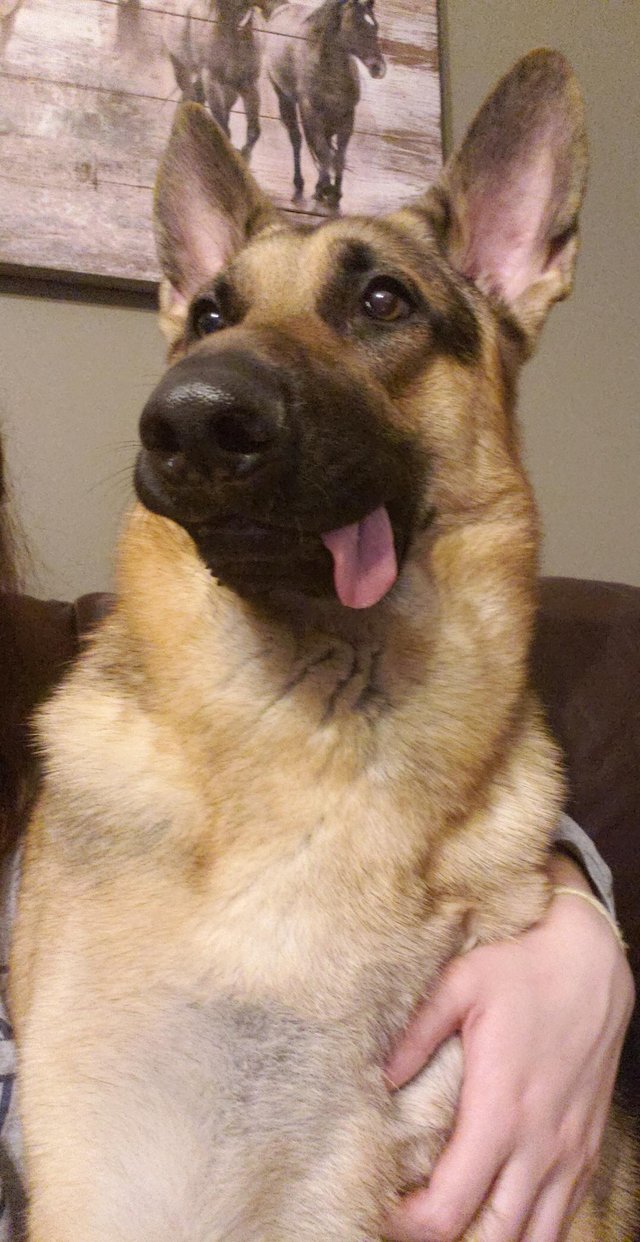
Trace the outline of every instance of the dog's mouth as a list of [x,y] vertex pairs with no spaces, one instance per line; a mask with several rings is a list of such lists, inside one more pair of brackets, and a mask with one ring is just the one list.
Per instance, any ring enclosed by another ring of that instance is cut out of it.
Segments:
[[378,504],[360,518],[337,525],[326,531],[309,531],[294,522],[280,522],[232,512],[198,515],[195,509],[176,501],[154,478],[142,451],[136,468],[135,483],[138,497],[147,508],[175,521],[189,533],[206,565],[218,580],[245,596],[281,589],[296,590],[316,596],[334,593],[343,606],[354,609],[366,609],[381,601],[394,586],[407,545],[405,514],[394,503]]
[[386,506],[381,505],[362,520],[322,534],[322,542],[333,558],[333,571],[336,594],[343,605],[356,609],[367,608],[380,601],[392,587],[398,575],[398,565],[393,530]]

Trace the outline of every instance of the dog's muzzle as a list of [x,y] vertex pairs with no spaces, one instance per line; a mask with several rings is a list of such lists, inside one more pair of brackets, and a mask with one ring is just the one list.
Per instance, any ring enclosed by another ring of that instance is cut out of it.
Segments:
[[216,577],[243,595],[283,588],[319,595],[335,593],[349,607],[368,607],[384,595],[397,576],[398,558],[407,543],[407,452],[373,415],[365,399],[333,377],[313,375],[311,368],[279,366],[245,348],[199,349],[171,367],[151,396],[140,420],[141,448],[134,477],[138,496],[148,508],[179,523],[192,535],[200,554]]

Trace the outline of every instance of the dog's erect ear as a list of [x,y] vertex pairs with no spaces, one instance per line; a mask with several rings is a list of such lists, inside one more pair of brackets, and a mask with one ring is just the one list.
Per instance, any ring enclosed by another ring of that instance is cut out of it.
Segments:
[[446,167],[441,181],[431,193],[439,215],[450,262],[484,291],[506,303],[532,342],[552,304],[570,293],[577,251],[577,219],[585,188],[587,152],[583,105],[579,87],[568,63],[560,53],[542,49],[528,54],[503,78],[478,113],[463,142]]
[[203,106],[187,102],[178,108],[169,141],[158,171],[155,194],[155,225],[157,248],[164,278],[160,305],[172,323],[164,325],[170,338],[174,336],[192,295],[226,263],[244,243],[277,217],[276,210],[255,182],[242,158]]

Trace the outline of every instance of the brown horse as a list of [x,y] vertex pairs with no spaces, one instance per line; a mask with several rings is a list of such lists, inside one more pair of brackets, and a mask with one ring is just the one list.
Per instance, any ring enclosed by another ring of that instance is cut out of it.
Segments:
[[373,78],[382,78],[386,71],[386,63],[380,47],[373,0],[327,0],[309,14],[295,5],[287,6],[277,14],[277,30],[286,37],[274,40],[267,62],[268,74],[276,92],[281,118],[289,135],[293,151],[295,197],[302,193],[304,185],[300,162],[302,138],[300,123],[310,152],[319,171],[315,194],[317,200],[336,206],[340,200],[347,147],[354,127],[355,111],[361,94],[356,60],[364,64]]
[[17,14],[22,5],[23,0],[0,0],[0,55],[4,53],[13,32],[14,25]]
[[[253,25],[254,0],[196,0],[189,9],[178,46],[167,49],[172,63],[177,83],[183,99],[204,103],[226,134],[230,135],[230,112],[239,98],[243,100],[247,126],[245,143],[241,152],[248,161],[260,134],[259,113],[260,99],[258,85],[260,66],[260,52]],[[269,0],[255,4],[268,17],[271,10]]]

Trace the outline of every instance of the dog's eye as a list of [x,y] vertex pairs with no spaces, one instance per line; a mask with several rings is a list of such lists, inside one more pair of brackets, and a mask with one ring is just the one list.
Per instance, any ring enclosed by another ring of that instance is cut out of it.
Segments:
[[391,323],[408,317],[413,309],[413,302],[411,296],[400,283],[392,278],[380,278],[371,282],[364,292],[362,304],[365,314],[370,318],[380,322]]
[[222,313],[216,301],[211,297],[203,297],[196,301],[191,312],[191,321],[194,334],[200,338],[217,331],[224,326]]

